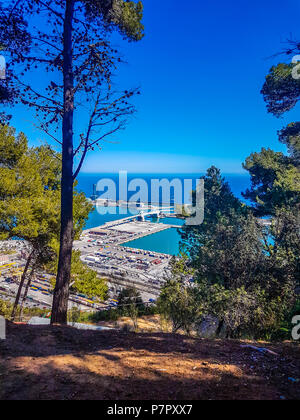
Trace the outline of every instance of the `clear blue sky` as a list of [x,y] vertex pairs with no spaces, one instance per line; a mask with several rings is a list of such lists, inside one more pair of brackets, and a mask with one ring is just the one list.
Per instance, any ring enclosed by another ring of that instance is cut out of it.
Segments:
[[[213,163],[227,173],[237,173],[242,171],[241,164],[250,153],[265,147],[271,147],[277,150],[285,150],[278,142],[276,132],[289,121],[298,120],[299,108],[279,120],[267,113],[260,92],[265,76],[272,64],[275,64],[283,58],[267,58],[282,49],[287,38],[300,38],[299,24],[300,18],[300,6],[298,0],[227,0],[206,1],[194,0],[144,0],[144,21],[146,36],[142,42],[129,44],[114,37],[128,63],[120,72],[117,79],[120,86],[125,88],[140,86],[142,95],[135,100],[138,111],[126,129],[113,138],[118,144],[106,144],[103,151],[91,153],[84,166],[84,172],[111,172],[123,169],[134,172],[202,172]],[[42,135],[31,129],[29,112],[18,110],[12,122],[19,130],[23,130],[35,144]]]

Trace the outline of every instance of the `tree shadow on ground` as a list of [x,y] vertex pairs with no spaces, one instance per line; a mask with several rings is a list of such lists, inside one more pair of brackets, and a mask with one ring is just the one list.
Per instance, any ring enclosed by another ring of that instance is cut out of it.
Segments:
[[[292,346],[272,346],[274,350],[283,354],[270,357],[242,348],[240,341],[218,340],[202,340],[185,336],[159,333],[127,334],[117,331],[82,331],[69,327],[31,326],[8,324],[7,340],[0,343],[0,399],[123,399],[136,400],[151,399],[166,400],[187,399],[278,399],[283,395],[287,398],[300,398],[299,387],[287,381],[288,375],[298,378],[300,371],[299,346],[296,352]],[[284,363],[281,361],[284,354]]]
[[159,372],[152,370],[136,373],[127,369],[122,372],[109,373],[96,373],[90,369],[68,365],[64,368],[58,368],[55,362],[49,362],[40,367],[39,371],[33,372],[31,367],[17,371],[11,371],[9,376],[5,378],[0,389],[0,398],[8,400],[31,400],[40,399],[71,400],[75,399],[90,400],[196,400],[219,399],[273,399],[277,397],[275,389],[265,389],[259,378],[251,378],[245,383],[247,377],[242,378],[231,373],[223,373],[218,375],[215,369],[207,368],[205,373],[194,377],[170,375],[166,372]]

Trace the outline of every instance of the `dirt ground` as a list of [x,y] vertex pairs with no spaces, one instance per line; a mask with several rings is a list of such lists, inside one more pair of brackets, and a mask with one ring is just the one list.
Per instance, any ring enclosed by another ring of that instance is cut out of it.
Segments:
[[[249,399],[300,399],[300,344],[288,343],[277,345],[266,344],[264,346],[278,354],[264,354],[248,348],[242,348],[240,341],[204,340],[165,333],[128,333],[120,331],[81,331],[68,327],[33,326],[8,324],[7,340],[0,342],[0,399],[19,400],[32,399],[87,400],[160,400]],[[258,343],[261,348],[265,344]]]

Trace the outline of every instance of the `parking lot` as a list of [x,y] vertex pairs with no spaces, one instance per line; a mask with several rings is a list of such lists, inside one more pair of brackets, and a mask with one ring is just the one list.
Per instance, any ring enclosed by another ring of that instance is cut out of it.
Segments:
[[124,287],[133,286],[137,288],[140,292],[144,301],[155,300],[159,296],[160,290],[165,281],[166,276],[171,256],[166,254],[156,253],[151,251],[135,249],[120,245],[140,237],[155,233],[161,229],[167,229],[168,225],[160,225],[148,222],[131,222],[110,227],[109,224],[85,232],[80,241],[75,241],[74,248],[80,250],[82,261],[102,275],[107,277],[109,280],[110,293],[116,296]]
[[[25,265],[25,261],[23,261],[21,257],[16,254],[11,257],[10,262],[0,265],[0,298],[9,302],[14,303],[22,273]],[[52,308],[53,293],[51,281],[52,276],[48,274],[37,273],[34,277],[25,302],[25,307],[31,308],[50,309]],[[75,294],[70,294],[69,305],[70,310],[74,305],[82,311],[99,310],[104,308],[108,305],[96,302],[83,295]]]
[[[109,224],[84,232],[80,240],[74,242],[74,248],[80,251],[82,261],[108,280],[109,296],[108,301],[102,304],[83,295],[71,293],[69,301],[69,308],[75,306],[84,311],[107,309],[116,305],[118,295],[122,289],[131,286],[135,287],[140,293],[144,302],[154,302],[160,294],[160,290],[165,281],[170,259],[169,255],[131,248],[121,245],[126,242],[169,228],[165,225],[143,221],[130,221],[110,226]],[[2,250],[3,258],[0,262],[0,297],[13,303],[18,289],[20,280],[25,264],[28,247],[25,241],[1,241],[0,246],[0,255]],[[44,273],[37,273],[33,280],[24,306],[51,310],[53,295],[51,280],[51,275]]]

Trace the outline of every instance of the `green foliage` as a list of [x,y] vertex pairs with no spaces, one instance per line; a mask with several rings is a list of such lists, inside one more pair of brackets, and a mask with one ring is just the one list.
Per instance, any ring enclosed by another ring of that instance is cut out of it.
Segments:
[[188,334],[194,329],[197,323],[201,323],[203,317],[208,315],[218,318],[220,325],[219,330],[223,329],[227,337],[236,338],[244,337],[253,338],[265,338],[270,336],[270,332],[277,328],[282,321],[289,307],[292,293],[290,289],[286,288],[279,294],[270,293],[259,286],[248,281],[248,289],[244,286],[227,288],[222,284],[210,282],[205,278],[192,285],[184,281],[186,275],[178,266],[172,270],[172,276],[163,288],[158,303],[158,309],[162,317],[172,324],[173,332],[183,329]]
[[291,208],[300,202],[300,175],[299,168],[294,164],[294,160],[280,152],[275,152],[270,149],[262,149],[260,153],[252,153],[246,160],[243,166],[250,173],[251,179],[251,188],[246,191],[243,195],[247,199],[251,200],[254,205],[255,212],[257,216],[274,215],[278,209],[285,207]]
[[[300,122],[293,122],[279,132],[279,140],[288,147],[289,157],[282,154],[264,150],[259,154],[252,155],[247,159],[245,167],[250,172],[252,179],[252,189],[245,194],[255,203],[258,210],[262,210],[267,214],[273,215],[280,208],[296,208],[299,212],[300,202]],[[295,78],[293,72],[298,64],[289,64],[281,63],[272,68],[267,76],[262,91],[267,107],[268,111],[276,116],[280,116],[295,107],[300,98],[300,82],[299,78]],[[296,54],[299,50],[299,42],[290,42],[291,48],[285,52],[289,55]]]
[[292,328],[295,326],[292,324],[292,320],[296,315],[300,315],[300,299],[298,299],[293,307],[286,315],[280,325],[276,328],[270,331],[269,336],[270,339],[274,341],[278,341],[291,340]]
[[270,337],[270,332],[277,328],[285,317],[290,301],[290,296],[288,293],[272,297],[269,293],[258,286],[246,288],[242,287],[230,290],[226,289],[222,286],[218,285],[213,285],[203,282],[197,285],[199,292],[198,296],[199,302],[204,308],[204,313],[217,317],[224,330],[227,337],[234,338],[240,338],[245,337],[255,339]]
[[81,316],[81,312],[79,308],[75,306],[74,306],[68,311],[67,318],[68,322],[70,322],[74,325],[75,323],[80,322]]
[[[182,236],[189,259],[173,260],[171,264],[172,278],[163,290],[160,299],[160,307],[162,314],[172,320],[175,329],[186,322],[189,327],[184,329],[188,331],[194,322],[202,321],[200,317],[209,315],[217,318],[229,337],[269,338],[279,327],[295,303],[295,291],[300,275],[299,261],[300,249],[299,212],[297,206],[291,205],[283,208],[282,204],[273,207],[275,194],[269,176],[271,172],[278,172],[277,180],[284,174],[284,170],[295,169],[293,165],[285,167],[285,157],[270,151],[266,151],[262,154],[255,154],[247,161],[250,170],[255,159],[259,163],[263,160],[265,168],[252,173],[259,186],[259,191],[264,200],[264,211],[271,208],[274,215],[271,226],[263,226],[252,213],[252,209],[246,206],[233,196],[228,185],[216,168],[210,168],[205,179],[205,219],[202,225],[182,227]],[[287,179],[282,180],[281,187],[284,196],[288,195],[287,189],[296,189],[293,177],[289,183]],[[190,275],[189,270],[194,270],[195,285],[189,286],[186,281]],[[282,166],[274,166],[274,156],[279,160]],[[254,202],[258,205],[257,195]]]
[[48,146],[42,146],[38,148],[28,148],[27,140],[22,133],[16,136],[13,128],[5,126],[0,128],[0,149],[1,153],[0,182],[0,237],[5,238],[18,237],[27,240],[33,248],[40,249],[51,248],[51,243],[55,241],[59,235],[59,221],[57,217],[60,210],[60,192],[59,188],[60,166],[59,160],[53,156],[53,152]]
[[196,288],[184,285],[184,283],[177,279],[170,279],[162,289],[157,304],[159,312],[163,319],[172,324],[172,330],[174,334],[179,330],[183,330],[189,335],[193,326],[197,321],[201,314],[201,307],[198,303],[196,297]]
[[297,103],[300,97],[300,80],[293,79],[292,72],[296,64],[289,64],[281,63],[271,68],[269,73],[266,77],[266,80],[261,92],[267,105],[268,111],[276,116],[280,116],[284,113],[292,109]]
[[138,315],[138,314],[143,312],[145,308],[139,292],[138,292],[136,288],[132,287],[129,287],[124,289],[119,293],[118,300],[118,305],[119,313],[123,316],[127,316]]
[[170,263],[171,274],[161,291],[161,293],[157,303],[157,308],[163,320],[172,325],[172,330],[175,334],[178,330],[184,330],[188,335],[191,331],[193,326],[202,313],[202,309],[197,300],[197,290],[187,282],[194,274],[194,270],[189,265],[188,259],[185,255],[178,259],[173,258]]
[[294,165],[299,168],[300,166],[300,123],[298,122],[294,122],[296,123],[291,123],[285,128],[280,131],[279,132],[279,138],[280,142],[281,142],[287,146],[289,154],[291,158]]
[[83,3],[85,3],[87,16],[90,20],[98,16],[102,18],[105,25],[111,28],[115,27],[128,39],[132,41],[140,41],[144,36],[144,27],[141,22],[143,17],[143,5],[142,1],[134,2],[136,1],[120,0],[84,0]]
[[97,323],[103,321],[117,321],[121,316],[121,315],[117,308],[109,308],[111,309],[96,312],[88,313],[82,313],[80,319],[81,322],[86,321],[86,322]]
[[138,329],[138,316],[145,314],[145,305],[144,305],[140,295],[136,288],[132,287],[127,287],[129,288],[124,289],[119,293],[118,302],[118,309],[117,307],[118,313],[122,316],[126,316],[130,317],[133,323],[134,330],[137,331]]
[[92,270],[83,263],[80,259],[80,251],[73,251],[72,258],[71,277],[71,281],[75,282],[72,287],[73,290],[77,292],[85,295],[91,298],[96,297],[100,300],[105,301],[108,295],[108,289],[106,280],[99,278],[96,272]]
[[118,306],[120,310],[120,311],[124,311],[124,315],[126,312],[126,305],[130,305],[133,304],[137,306],[138,305],[142,305],[143,307],[143,302],[139,293],[136,288],[132,287],[129,287],[124,289],[119,293],[118,300]]
[[222,217],[216,224],[206,227],[205,237],[202,233],[202,240],[198,250],[198,255],[195,257],[194,264],[197,270],[198,279],[205,279],[213,284],[217,283],[229,289],[233,289],[253,282],[256,274],[257,266],[262,264],[263,256],[263,247],[261,242],[262,238],[259,231],[256,220],[250,215],[247,217],[237,216],[235,215],[231,218]]
[[144,36],[144,27],[141,23],[143,16],[143,3],[139,0],[136,4],[134,1],[123,1],[122,4],[121,18],[116,20],[115,22],[120,28],[121,32],[125,34],[129,38],[135,41],[141,40]]
[[[2,126],[0,129],[0,160],[1,170],[6,167],[9,169],[15,166],[20,160],[24,154],[28,147],[27,140],[23,132],[16,136],[16,132],[14,128],[7,126]],[[2,172],[1,174],[2,178],[8,172]]]
[[[17,55],[19,51],[27,52],[31,40],[27,30],[26,23],[22,17],[22,13],[15,11],[15,14],[8,21],[5,11],[5,7],[0,7],[0,51],[3,52],[14,50]],[[15,98],[15,92],[10,83],[12,78],[8,76],[8,78],[0,80],[0,105],[5,105],[5,107],[12,104]],[[12,117],[6,113],[7,109],[5,109],[5,112],[0,112],[0,124],[7,124]]]
[[280,209],[275,215],[272,221],[272,225],[266,232],[270,242],[266,247],[269,257],[269,273],[272,273],[276,277],[278,282],[284,284],[295,283],[295,287],[299,287],[300,283],[300,216],[299,207],[297,206],[291,209]]
[[291,306],[291,290],[287,289],[279,295],[273,295],[257,286],[247,288],[243,287],[232,289],[227,289],[223,286],[218,284],[212,284],[205,281],[199,282],[194,285],[185,285],[177,279],[173,279],[168,281],[162,290],[161,295],[158,301],[158,310],[163,318],[172,324],[173,332],[182,330],[189,334],[195,329],[197,324],[201,323],[203,317],[209,315],[215,317],[219,320],[219,331],[227,337],[234,338],[268,339],[275,338],[274,332],[278,330],[286,318]]
[[[0,130],[0,232],[3,238],[16,236],[27,240],[32,243],[46,243],[54,249],[59,241],[60,224],[58,216],[60,212],[60,190],[61,168],[60,156],[53,151],[49,146],[42,146],[35,148],[29,148],[26,137],[21,132],[17,137],[14,129],[4,125]],[[92,206],[86,199],[84,194],[74,191],[74,231],[75,239],[79,238]]]
[[175,256],[172,257],[170,261],[170,267],[172,275],[172,278],[176,278],[176,279],[181,281],[184,278],[189,278],[193,276],[194,275],[194,271],[192,267],[191,267],[189,263],[189,259],[187,255],[183,253],[181,253],[180,258],[176,258]]
[[[0,130],[0,238],[4,239],[8,238],[17,237],[25,239],[35,251],[34,265],[42,268],[46,265],[52,273],[56,273],[59,246],[60,224],[59,216],[61,192],[60,188],[61,168],[60,156],[47,146],[43,146],[36,148],[29,148],[26,137],[22,133],[17,136],[14,129],[4,125]],[[104,300],[107,294],[106,282],[98,278],[96,273],[82,263],[78,252],[73,253],[72,273],[74,284],[74,290],[92,297],[97,297]],[[75,240],[79,238],[92,207],[83,194],[74,191],[74,232]]]
[[[300,122],[294,122],[289,124],[279,132],[279,140],[288,147],[289,157],[269,151],[269,168],[267,165],[265,154],[261,153],[261,156],[249,156],[246,169],[251,170],[252,182],[254,186],[262,182],[260,171],[267,177],[264,183],[264,189],[274,190],[275,196],[271,197],[269,206],[266,210],[280,206],[284,207],[289,206],[300,206],[300,174],[299,170],[300,166]],[[300,98],[300,79],[293,74],[299,63],[284,64],[286,63],[281,63],[272,68],[267,76],[262,92],[265,101],[269,112],[276,116],[280,116],[295,107]],[[296,55],[299,51],[299,42],[290,41],[290,47],[286,52],[287,55]],[[255,201],[254,188],[250,197],[251,201]],[[258,183],[254,180],[255,175],[258,179]],[[260,197],[256,200],[259,202]]]
[[[72,254],[71,277],[71,291],[82,294],[90,298],[97,298],[101,301],[105,301],[108,296],[108,290],[107,283],[106,279],[99,278],[97,272],[91,269],[85,264],[81,261],[80,256],[80,252],[73,250]],[[48,262],[45,267],[48,272],[53,274],[57,272],[58,258],[58,251],[56,254],[56,258]],[[53,289],[55,286],[55,279],[53,279]]]
[[0,300],[0,315],[6,318],[6,319],[10,318],[10,315],[12,310],[12,306],[9,302],[2,300]]
[[[2,299],[0,299],[0,315],[9,320],[12,312],[13,306],[9,301],[6,301]],[[26,319],[35,316],[44,316],[50,311],[42,309],[38,308],[24,308],[23,313],[23,315]],[[20,308],[18,305],[17,312],[17,316],[20,312]]]
[[231,190],[229,185],[222,176],[220,170],[212,165],[207,171],[206,176],[203,177],[204,181],[205,209],[205,218],[204,223],[208,223],[217,222],[221,216],[230,216],[233,212],[240,213],[244,213],[245,209],[241,202],[235,197]]
[[[96,311],[98,312],[93,312],[81,313],[80,318],[80,322],[84,322],[97,323],[103,321],[116,321],[124,316],[123,310],[120,306],[119,308],[110,308],[106,310]],[[157,306],[153,305],[150,306],[146,305],[144,307],[139,305],[138,308],[138,317],[142,316],[146,316],[155,315],[159,313]],[[130,316],[130,312],[126,312],[126,316]]]
[[252,275],[256,270],[257,265],[261,263],[263,256],[262,236],[257,223],[249,211],[232,193],[229,186],[221,176],[220,171],[215,168],[209,169],[205,178],[205,220],[200,226],[184,226],[182,230],[182,239],[198,278],[212,283],[218,283],[229,289],[240,287],[252,281]]
[[[242,217],[247,214],[247,209],[232,193],[229,185],[221,175],[220,170],[213,166],[209,168],[205,177],[203,177],[204,181],[204,197],[205,217],[203,223],[198,226],[184,226],[181,231],[182,239],[186,254],[193,260],[197,258],[200,247],[206,243],[208,247],[207,239],[210,231],[218,232],[218,226],[225,224],[230,225],[230,220],[233,218],[237,218]],[[194,198],[194,191],[192,195]]]

